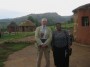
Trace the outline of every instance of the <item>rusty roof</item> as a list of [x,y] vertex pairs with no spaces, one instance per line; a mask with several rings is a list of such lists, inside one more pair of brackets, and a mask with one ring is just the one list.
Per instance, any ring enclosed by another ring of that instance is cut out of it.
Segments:
[[73,12],[77,12],[77,10],[85,10],[90,9],[90,3],[83,5],[73,10]]

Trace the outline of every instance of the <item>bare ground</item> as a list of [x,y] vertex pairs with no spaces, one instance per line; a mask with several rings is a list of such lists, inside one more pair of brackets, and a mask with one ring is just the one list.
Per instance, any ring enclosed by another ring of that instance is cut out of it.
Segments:
[[[5,63],[5,67],[36,67],[37,52],[37,48],[36,50],[35,45],[30,45],[32,46],[29,46],[25,48],[10,55]],[[90,47],[80,46],[76,44],[78,43],[73,43],[72,47],[73,49],[72,55],[70,57],[70,67],[90,67]],[[52,51],[50,53],[50,59],[51,65],[50,63],[51,67],[55,67],[53,62],[53,58]],[[44,67],[45,65],[45,60],[43,56],[42,62],[42,66],[40,67]]]

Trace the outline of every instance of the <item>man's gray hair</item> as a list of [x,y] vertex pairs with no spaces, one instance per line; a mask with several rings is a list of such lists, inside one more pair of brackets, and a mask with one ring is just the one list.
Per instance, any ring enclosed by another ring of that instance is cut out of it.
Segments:
[[47,18],[42,18],[41,22],[42,21],[47,21]]

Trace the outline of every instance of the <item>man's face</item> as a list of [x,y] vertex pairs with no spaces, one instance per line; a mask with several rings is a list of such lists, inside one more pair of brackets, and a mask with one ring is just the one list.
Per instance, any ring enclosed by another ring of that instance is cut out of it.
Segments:
[[41,22],[42,25],[47,25],[47,20],[44,20],[42,21]]

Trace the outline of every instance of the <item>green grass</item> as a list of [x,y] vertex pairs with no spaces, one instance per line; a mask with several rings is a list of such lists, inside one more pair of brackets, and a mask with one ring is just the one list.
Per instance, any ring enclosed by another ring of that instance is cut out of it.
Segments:
[[[73,29],[74,25],[74,23],[62,23],[61,25],[62,29]],[[55,30],[55,25],[51,26],[48,26],[53,30]]]
[[63,23],[62,25],[62,29],[63,28],[69,29],[74,27],[74,23]]
[[21,42],[20,43],[8,42],[9,41],[10,41],[14,39],[17,39],[26,37],[34,35],[34,32],[17,32],[19,33],[11,34],[3,34],[1,38],[0,37],[0,42],[5,42],[2,44],[0,44],[0,67],[4,67],[4,66],[3,62],[6,61],[8,56],[12,53],[19,50],[23,49],[25,47],[30,45],[30,43],[27,43],[23,42],[25,43]]
[[3,41],[16,39],[27,37],[35,34],[33,33],[35,32],[18,32],[14,34],[3,34],[1,38],[0,37],[0,41]]
[[3,62],[0,62],[0,67],[4,67],[4,66]]
[[7,43],[0,45],[0,67],[4,67],[4,66],[3,62],[7,60],[8,56],[14,52],[22,49],[25,48],[25,47],[30,45],[30,43]]
[[5,43],[6,44],[4,44],[6,48],[7,46],[7,49],[11,50],[16,51],[25,47],[26,46],[27,46],[31,43]]

